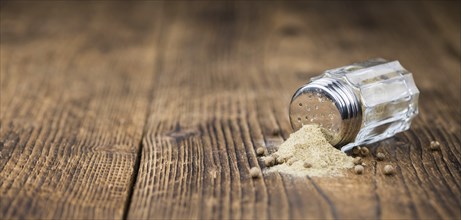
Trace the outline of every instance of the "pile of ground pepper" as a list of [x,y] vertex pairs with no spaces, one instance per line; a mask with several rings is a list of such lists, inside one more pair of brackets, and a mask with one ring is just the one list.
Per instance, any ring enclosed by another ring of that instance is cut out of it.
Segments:
[[264,172],[277,172],[289,174],[296,176],[342,176],[345,170],[354,167],[353,158],[349,156],[332,146],[327,140],[321,128],[315,124],[304,125],[304,126],[294,133],[293,132],[286,141],[279,146],[277,152],[263,158],[266,165],[271,167]]

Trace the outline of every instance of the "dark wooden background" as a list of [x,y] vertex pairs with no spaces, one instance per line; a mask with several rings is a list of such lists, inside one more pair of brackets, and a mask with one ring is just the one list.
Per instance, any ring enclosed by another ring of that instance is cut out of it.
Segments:
[[[370,2],[299,1],[179,2],[138,1],[134,2],[90,1],[23,1],[7,2],[1,1],[0,219],[91,218],[105,219],[176,218],[277,218],[441,219],[460,219],[461,194],[460,101],[460,1],[428,2],[404,1]],[[382,163],[369,158],[363,175],[348,174],[341,178],[298,178],[277,174],[267,174],[261,179],[251,180],[247,170],[253,166],[264,167],[255,155],[254,149],[261,145],[273,150],[291,133],[288,117],[288,103],[295,89],[323,70],[374,57],[398,60],[413,73],[420,92],[420,114],[414,121],[411,130],[370,146],[372,152],[383,151],[389,158]],[[386,163],[398,167],[395,176],[384,176],[382,169]],[[432,151],[427,147],[432,139],[441,142],[441,151]]]

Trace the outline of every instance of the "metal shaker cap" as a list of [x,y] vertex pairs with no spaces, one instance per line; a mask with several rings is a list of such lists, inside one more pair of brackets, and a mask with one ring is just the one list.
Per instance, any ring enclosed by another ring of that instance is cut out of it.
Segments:
[[289,116],[292,127],[295,131],[307,124],[318,124],[322,129],[328,141],[334,146],[338,148],[354,140],[361,127],[362,112],[360,102],[352,90],[339,80],[331,78],[321,78],[308,83],[297,90],[292,98],[289,109]]

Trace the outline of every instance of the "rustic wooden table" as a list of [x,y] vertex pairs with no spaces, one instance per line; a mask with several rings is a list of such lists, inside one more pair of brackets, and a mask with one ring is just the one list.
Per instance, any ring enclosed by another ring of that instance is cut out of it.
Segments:
[[[440,219],[459,219],[461,202],[460,93],[460,2],[316,2],[196,2],[192,3],[147,1],[127,2],[1,1],[0,219],[89,218],[107,219],[172,218],[277,218]],[[372,152],[383,151],[389,158],[382,163],[368,158],[364,175],[354,175],[349,171],[343,178],[298,178],[277,174],[266,174],[260,179],[251,179],[248,170],[253,166],[264,168],[253,150],[261,145],[273,150],[291,133],[287,109],[292,94],[296,88],[324,70],[373,57],[397,59],[413,73],[420,92],[420,113],[409,130],[394,137],[370,146]],[[384,176],[382,169],[385,164],[395,165],[397,169],[395,176]],[[441,142],[440,151],[432,151],[427,147],[432,139]]]

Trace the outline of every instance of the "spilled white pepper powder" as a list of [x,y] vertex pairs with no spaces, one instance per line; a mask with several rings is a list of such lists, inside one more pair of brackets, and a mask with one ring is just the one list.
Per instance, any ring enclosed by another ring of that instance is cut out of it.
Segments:
[[[266,172],[277,172],[289,174],[296,176],[342,176],[344,170],[354,167],[353,158],[349,156],[332,146],[326,139],[320,127],[314,123],[309,125],[305,125],[296,132],[291,134],[289,138],[279,146],[279,150],[272,155],[276,155],[278,164],[266,170]],[[303,165],[306,163],[311,164],[308,168]]]

